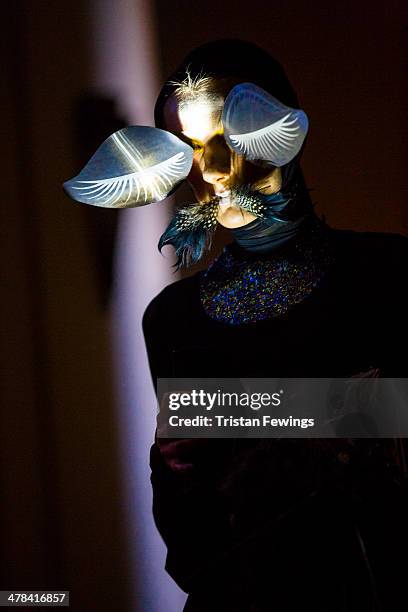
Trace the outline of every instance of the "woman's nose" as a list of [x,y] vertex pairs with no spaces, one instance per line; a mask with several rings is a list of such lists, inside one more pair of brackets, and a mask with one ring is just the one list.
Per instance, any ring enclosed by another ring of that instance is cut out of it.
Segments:
[[205,145],[204,153],[202,159],[202,174],[204,181],[213,184],[224,181],[229,178],[231,170],[231,152],[222,134],[215,136]]

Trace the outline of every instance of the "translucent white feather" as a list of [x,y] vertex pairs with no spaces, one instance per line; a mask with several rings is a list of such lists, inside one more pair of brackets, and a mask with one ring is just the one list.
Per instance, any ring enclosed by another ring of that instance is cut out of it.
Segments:
[[142,126],[126,128],[111,135],[100,147],[79,175],[63,185],[69,196],[77,201],[97,206],[112,208],[125,208],[143,205],[163,200],[178,183],[185,179],[191,168],[193,153],[191,148],[175,136],[163,130]]
[[80,180],[71,188],[81,191],[80,197],[88,199],[86,203],[91,203],[92,200],[97,200],[99,206],[119,208],[127,206],[128,202],[153,201],[162,201],[171,190],[175,180],[179,180],[183,175],[183,170],[185,166],[185,152],[179,152],[169,159],[146,169],[141,169],[136,172],[117,177],[95,180]]
[[267,92],[253,84],[245,83],[233,88],[226,99],[223,114],[224,135],[227,141],[235,151],[250,160],[266,162],[276,166],[283,166],[294,158],[300,150],[305,138],[308,128],[308,120],[306,115],[301,109],[293,109],[281,103]]

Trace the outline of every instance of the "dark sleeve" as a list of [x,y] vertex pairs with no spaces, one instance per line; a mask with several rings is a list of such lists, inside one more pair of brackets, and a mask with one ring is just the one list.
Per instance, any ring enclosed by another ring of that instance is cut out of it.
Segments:
[[376,285],[377,289],[377,301],[381,306],[381,318],[379,322],[386,339],[384,343],[385,347],[387,366],[381,376],[395,378],[408,378],[408,361],[405,356],[408,342],[408,298],[407,281],[408,259],[408,238],[400,235],[389,234],[387,241],[379,251],[379,255],[383,262],[382,274],[378,276]]
[[150,464],[152,472],[151,479],[153,490],[153,513],[156,525],[167,547],[166,570],[179,586],[186,592],[201,590],[205,584],[209,591],[216,589],[222,579],[225,585],[228,581],[227,572],[224,566],[224,559],[231,545],[228,518],[214,482],[208,475],[185,476],[174,472],[166,465],[156,444],[151,447]]
[[163,292],[150,302],[145,311],[142,321],[142,326],[145,342],[150,370],[154,387],[157,393],[157,377],[171,377],[171,362],[166,331],[166,323],[162,311],[161,303]]
[[[395,265],[396,271],[396,283],[397,289],[395,297],[395,304],[398,310],[398,317],[396,334],[400,339],[401,343],[399,348],[402,354],[405,354],[408,337],[408,289],[407,285],[408,273],[408,238],[403,236],[398,236],[396,243]],[[404,377],[408,377],[407,360],[405,359],[404,369],[403,373]]]
[[[210,592],[224,575],[223,584],[227,583],[225,572],[222,567],[223,553],[229,546],[229,519],[217,489],[217,481],[220,475],[222,458],[228,445],[226,440],[208,441],[211,457],[203,456],[201,466],[195,469],[193,476],[173,472],[166,464],[156,443],[152,445],[150,457],[151,477],[153,492],[153,513],[156,525],[167,547],[166,570],[180,587],[186,592],[199,591],[206,584]],[[143,318],[143,329],[148,357],[153,383],[156,389],[157,377],[172,377],[171,348],[167,332],[169,310],[166,306],[166,289],[148,305]]]

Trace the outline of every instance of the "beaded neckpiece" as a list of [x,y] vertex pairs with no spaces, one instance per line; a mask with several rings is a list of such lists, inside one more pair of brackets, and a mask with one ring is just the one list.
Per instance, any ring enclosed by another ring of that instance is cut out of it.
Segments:
[[283,248],[276,252],[261,254],[249,253],[234,243],[227,245],[221,254],[206,271],[200,273],[200,301],[207,315],[219,322],[234,325],[245,324],[282,316],[291,308],[305,299],[321,281],[330,265],[334,260],[334,254],[329,242],[328,229],[318,218],[307,221],[301,232]]

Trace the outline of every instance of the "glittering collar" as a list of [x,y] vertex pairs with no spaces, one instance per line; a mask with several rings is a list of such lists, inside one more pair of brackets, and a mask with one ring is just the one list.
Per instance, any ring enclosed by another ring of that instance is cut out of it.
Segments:
[[200,274],[200,301],[207,315],[220,322],[235,325],[245,324],[282,316],[292,307],[305,299],[321,281],[334,258],[329,239],[329,230],[314,214],[304,221],[302,229],[292,240],[279,250],[261,254],[247,251],[235,243],[227,245],[221,254],[208,269]]

